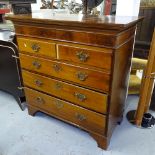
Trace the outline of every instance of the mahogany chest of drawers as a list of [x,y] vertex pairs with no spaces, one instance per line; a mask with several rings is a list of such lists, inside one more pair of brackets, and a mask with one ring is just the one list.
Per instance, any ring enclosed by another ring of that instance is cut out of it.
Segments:
[[51,14],[35,13],[31,15],[10,15],[7,19],[12,20],[14,24],[18,42],[20,62],[22,69],[22,75],[24,84],[24,88],[28,105],[28,110],[30,115],[34,115],[38,111],[46,113],[59,119],[79,127],[89,132],[92,137],[97,141],[99,147],[106,149],[108,146],[113,130],[117,124],[121,122],[123,115],[124,106],[127,94],[128,81],[135,34],[136,25],[140,18],[132,17],[97,16]]

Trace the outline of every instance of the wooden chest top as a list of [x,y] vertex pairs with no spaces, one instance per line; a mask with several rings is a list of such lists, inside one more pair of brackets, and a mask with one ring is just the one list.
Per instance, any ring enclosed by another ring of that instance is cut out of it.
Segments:
[[41,12],[39,13],[34,13],[26,15],[8,15],[10,16],[6,18],[9,19],[10,19],[15,22],[29,23],[34,24],[36,23],[45,24],[45,20],[47,25],[45,26],[53,24],[51,25],[70,26],[74,26],[80,28],[88,28],[104,30],[111,30],[120,31],[127,28],[132,26],[136,24],[137,22],[138,21],[142,19],[143,18],[136,17],[132,16],[134,17],[123,16],[125,17],[119,16],[112,16],[86,15],[81,14],[77,15],[73,14],[66,14],[56,13],[58,14],[52,13]]
[[19,35],[30,37],[34,37],[44,39],[48,39],[58,41],[63,41],[72,43],[76,43],[80,44],[100,47],[104,47],[116,49],[122,45],[128,38],[135,34],[134,27],[138,21],[139,21],[143,18],[135,17],[130,17],[108,16],[100,16],[84,15],[62,14],[47,13],[41,12],[39,13],[34,13],[30,15],[9,15],[9,16],[5,18],[13,21],[15,28],[16,33],[19,37]]

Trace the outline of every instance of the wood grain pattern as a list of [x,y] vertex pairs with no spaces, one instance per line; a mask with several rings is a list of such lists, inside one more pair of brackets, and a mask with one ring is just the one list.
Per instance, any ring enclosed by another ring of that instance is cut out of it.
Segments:
[[137,25],[135,24],[143,19],[142,17],[120,16],[105,16],[78,14],[57,14],[57,15],[50,13],[45,12],[41,12],[39,13],[35,13],[24,15],[9,15],[5,17],[7,20],[11,20],[15,23],[20,23],[21,25],[21,22],[26,25],[27,23],[31,23],[31,25],[36,24],[37,26],[40,24],[44,25],[46,20],[46,24],[47,26],[52,24],[54,25],[61,26],[66,27],[64,26],[74,27],[75,30],[75,27],[85,28],[85,31],[87,28],[98,29],[99,31],[104,30],[116,31],[120,32],[120,31],[131,27],[135,25]]
[[71,46],[59,44],[57,45],[58,59],[63,60],[67,60],[67,61],[80,63],[93,66],[100,67],[109,70],[111,70],[112,60],[112,50],[110,49],[103,49],[99,51],[97,50],[93,50],[90,48],[80,48],[75,46]]
[[49,28],[47,27],[41,27],[26,25],[25,26],[21,25],[15,25],[16,32],[18,36],[27,37],[35,37],[44,39],[48,39],[56,41],[62,41],[81,44],[87,45],[91,45],[99,47],[111,48],[115,49],[122,45],[125,41],[129,39],[129,36],[134,35],[134,28],[131,28],[124,31],[118,35],[117,33],[113,34],[109,34],[109,32],[98,32],[90,30],[91,31],[76,30],[62,28],[53,28],[53,26]]
[[105,33],[91,31],[89,32],[80,30],[74,31],[76,30],[62,29],[64,28],[57,29],[52,27],[50,28],[44,27],[40,27],[25,25],[27,26],[19,25],[15,25],[16,32],[18,36],[27,37],[35,37],[45,39],[50,39],[55,41],[59,41],[59,40],[73,43],[77,43],[81,44],[98,46],[105,47],[113,47],[115,46],[116,36],[110,35],[105,34]]
[[[128,84],[128,80],[130,69],[136,24],[144,18],[138,17],[98,16],[81,15],[45,14],[41,12],[39,14],[23,15],[13,15],[6,18],[13,21],[15,28],[17,37],[21,37],[27,39],[35,39],[56,44],[56,60],[48,56],[44,57],[40,55],[29,54],[22,51],[20,55],[20,60],[23,71],[23,74],[25,86],[34,88],[33,90],[26,88],[27,99],[28,103],[28,110],[30,115],[34,115],[36,111],[41,111],[84,129],[89,132],[92,137],[97,141],[99,147],[107,150],[113,130],[116,126],[117,122],[122,120]],[[54,85],[59,90],[53,90]],[[75,96],[73,96],[74,91],[78,91]],[[43,104],[35,103],[38,102]]]
[[[117,124],[121,122],[123,118],[124,109],[127,96],[128,83],[129,79],[131,64],[131,60],[132,56],[133,48],[134,37],[122,46],[115,52],[114,59],[112,81],[111,94],[110,103],[108,108],[109,110],[108,121],[107,128],[108,126],[107,135],[110,138],[114,129],[115,128]],[[125,60],[127,61],[124,61]]]
[[52,58],[56,58],[56,47],[55,43],[47,42],[41,40],[35,39],[27,39],[19,37],[17,37],[17,39],[19,50],[21,53],[22,51],[33,54],[37,56],[42,55],[47,56]]
[[145,70],[143,75],[141,88],[140,92],[140,96],[138,106],[135,117],[135,123],[137,126],[141,126],[141,124],[144,113],[148,112],[150,104],[152,93],[154,85],[155,69],[155,31],[154,31],[150,49],[148,61],[147,66]]
[[100,135],[93,133],[90,132],[90,135],[97,141],[98,147],[103,148],[101,149],[107,150],[108,147],[110,142],[110,139],[103,135]]
[[[87,87],[88,86],[93,89],[96,89],[100,91],[107,92],[109,91],[110,81],[110,74],[101,71],[89,69],[71,65],[72,64],[62,63],[57,61],[47,60],[42,58],[34,57],[22,54],[20,54],[21,66],[22,68],[41,73],[45,75],[49,75],[49,76],[67,80]],[[36,67],[36,65],[32,65],[35,63],[41,67]],[[80,80],[80,77],[82,77],[82,80]]]
[[[23,70],[22,73],[24,84],[24,85],[38,90],[46,93],[60,98],[66,100],[66,99],[71,102],[86,108],[102,113],[106,114],[107,112],[107,105],[108,97],[106,94],[102,94],[91,90],[69,84],[58,80],[53,79],[43,76],[36,74]],[[36,81],[40,81],[42,85],[38,85],[37,86]],[[81,97],[80,99],[80,95],[84,95]]]
[[90,111],[78,106],[72,104],[44,94],[37,91],[35,91],[31,89],[25,88],[25,92],[27,97],[27,101],[31,107],[32,106],[39,108],[38,109],[38,110],[41,109],[46,113],[47,112],[51,114],[49,115],[52,115],[62,119],[68,121],[73,124],[78,126],[86,130],[96,132],[101,134],[104,135],[105,129],[105,118],[107,118],[103,115]]
[[129,29],[120,33],[117,37],[116,46],[117,44],[117,49],[121,46],[127,42],[134,36],[135,36],[135,32],[136,26],[132,27]]

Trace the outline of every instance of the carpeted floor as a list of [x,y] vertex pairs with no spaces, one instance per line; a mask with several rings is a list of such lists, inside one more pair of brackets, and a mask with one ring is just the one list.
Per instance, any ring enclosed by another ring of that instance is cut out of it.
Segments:
[[[151,129],[140,129],[133,126],[129,124],[125,117],[121,125],[117,127],[112,137],[110,145],[108,151],[104,151],[97,147],[96,142],[85,132],[79,129],[74,127],[41,113],[39,113],[34,117],[28,115],[27,110],[22,112],[19,108],[16,102],[12,96],[4,92],[0,92],[0,155],[155,155],[155,146],[154,148],[155,141],[155,127]],[[128,109],[134,109],[138,100],[138,96],[129,96],[127,101]]]

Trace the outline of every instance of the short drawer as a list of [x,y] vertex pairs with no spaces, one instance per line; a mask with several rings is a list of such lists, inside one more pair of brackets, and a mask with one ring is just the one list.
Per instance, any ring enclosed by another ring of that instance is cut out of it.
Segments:
[[35,91],[31,89],[25,88],[26,98],[28,104],[33,106],[38,107],[39,110],[42,111],[48,112],[50,114],[68,122],[84,129],[89,131],[93,131],[99,133],[103,135],[105,132],[106,116],[83,108],[64,101],[44,94],[37,91]]
[[22,73],[23,77],[24,85],[41,91],[57,97],[64,99],[73,103],[89,109],[94,111],[106,114],[107,112],[107,102],[108,98],[106,94],[100,93],[86,89],[60,81],[43,76],[36,74],[23,70]]
[[98,48],[82,46],[80,48],[77,44],[78,47],[74,46],[64,45],[58,44],[57,47],[58,52],[57,56],[58,56],[57,58],[61,60],[65,60],[75,62],[80,63],[97,67],[100,67],[109,70],[111,70],[112,60],[112,50],[110,49],[102,48]]
[[63,63],[56,61],[49,60],[41,58],[34,57],[22,54],[20,54],[21,66],[23,68],[40,73],[51,76],[55,77],[72,82],[85,86],[90,88],[95,89],[102,91],[107,92],[109,91],[110,79],[110,75],[109,73],[98,70],[91,69],[78,66],[75,66],[71,64]]
[[25,52],[33,54],[39,56],[37,55],[47,56],[52,58],[56,58],[56,47],[55,43],[52,43],[48,42],[35,39],[27,39],[18,37],[17,40],[20,53],[21,52]]

